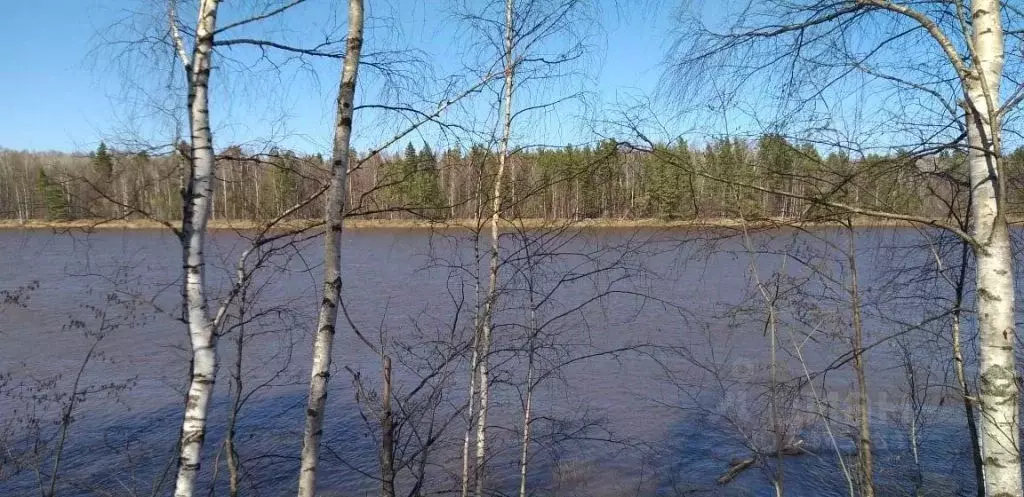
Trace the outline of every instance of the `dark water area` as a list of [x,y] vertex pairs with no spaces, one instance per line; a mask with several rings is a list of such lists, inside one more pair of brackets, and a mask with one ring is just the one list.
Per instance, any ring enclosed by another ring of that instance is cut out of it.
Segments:
[[[536,234],[526,259],[523,242],[509,236],[503,242],[503,296],[495,317],[495,377],[489,486],[499,495],[517,493],[525,368],[524,340],[529,305],[537,306],[537,373],[545,375],[535,391],[528,486],[538,495],[770,495],[778,461],[769,456],[725,486],[715,484],[732,459],[769,451],[773,438],[767,411],[769,350],[763,287],[776,307],[778,381],[789,386],[781,402],[786,440],[799,441],[809,454],[782,459],[786,496],[850,495],[842,466],[852,472],[856,461],[851,410],[854,388],[849,357],[849,240],[842,229],[805,233],[781,231],[754,234],[613,230]],[[0,306],[0,463],[0,495],[36,495],[49,484],[62,410],[89,347],[96,351],[85,367],[62,458],[57,486],[60,495],[170,495],[188,361],[186,328],[180,321],[180,248],[174,236],[156,230],[58,234],[41,231],[0,231],[0,290],[38,283],[23,303]],[[319,485],[324,496],[375,495],[379,493],[374,395],[380,384],[380,359],[353,331],[395,356],[396,396],[408,395],[416,417],[401,434],[407,456],[419,429],[436,428],[440,434],[426,461],[427,492],[458,495],[468,353],[441,364],[438,358],[468,343],[472,326],[474,242],[465,232],[354,230],[346,234],[343,256],[344,316],[337,335]],[[913,495],[916,481],[931,495],[970,495],[974,481],[962,406],[952,390],[947,309],[953,298],[947,277],[956,276],[960,249],[950,238],[909,229],[862,228],[855,239],[866,339],[878,495]],[[251,286],[243,363],[245,400],[236,427],[243,495],[289,495],[296,485],[308,366],[319,289],[321,248],[317,239],[286,239],[277,244]],[[219,340],[220,367],[199,487],[209,495],[227,495],[223,442],[232,402],[231,372],[236,359],[236,325]],[[239,254],[249,245],[245,233],[215,232],[207,250],[212,308],[225,296]],[[430,370],[443,371],[426,384],[436,393],[432,404],[413,390]],[[963,324],[969,371],[974,369],[973,324],[968,316]],[[410,467],[399,474],[399,494],[411,487]]]

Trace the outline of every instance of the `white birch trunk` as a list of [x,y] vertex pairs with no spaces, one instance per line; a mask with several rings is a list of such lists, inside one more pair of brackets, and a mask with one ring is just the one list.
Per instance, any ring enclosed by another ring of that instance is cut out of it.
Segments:
[[480,330],[483,317],[481,295],[481,271],[480,236],[483,224],[483,190],[482,167],[481,165],[476,174],[477,183],[475,196],[476,200],[474,208],[476,229],[474,233],[473,243],[474,259],[474,308],[475,312],[473,324],[474,335],[472,343],[472,352],[470,367],[467,426],[464,434],[462,480],[461,497],[468,497],[470,481],[470,446],[476,421],[476,386],[478,370]]
[[534,363],[535,351],[534,340],[537,332],[536,309],[532,303],[533,298],[531,293],[531,302],[530,333],[528,349],[526,388],[527,388],[524,406],[520,459],[520,470],[519,497],[527,497],[527,482],[529,455],[529,449],[531,437],[532,407],[534,384]]
[[[467,408],[468,412],[468,421],[466,430],[464,434],[463,447],[463,459],[462,476],[461,497],[468,497],[469,493],[470,473],[470,446],[472,435],[472,431],[475,424],[476,373],[478,359],[476,342],[474,339],[474,343],[470,367],[471,375],[470,373],[468,404]],[[477,266],[479,268],[479,258],[476,258]]]
[[[227,433],[225,441],[225,448],[229,478],[229,497],[237,497],[239,493],[239,462],[235,440],[237,421],[243,398],[242,370],[245,338],[244,324],[237,330],[236,345],[236,357],[232,379],[233,386],[232,401],[232,406],[227,425]],[[243,320],[244,316],[240,310],[239,321]],[[242,306],[244,310],[244,297]]]
[[[258,168],[252,168],[253,173],[254,193],[254,206],[251,212],[252,219],[261,220],[263,219],[262,214],[263,211],[261,203],[260,192],[261,189],[259,179],[259,172]],[[279,208],[279,212],[284,210]]]
[[529,318],[527,342],[527,361],[526,394],[524,403],[520,458],[520,466],[519,497],[527,497],[527,483],[532,416],[535,368],[536,339],[538,334],[537,304],[535,300],[535,290],[534,283],[535,279],[533,262],[530,256],[530,239],[525,239],[526,262],[529,266],[527,290],[529,294],[530,313]]
[[122,173],[121,182],[121,211],[120,213],[122,218],[127,218],[129,211],[129,197],[128,190],[126,174]]
[[331,356],[337,318],[341,287],[340,270],[341,239],[347,190],[346,186],[350,154],[350,143],[358,67],[363,38],[363,0],[349,0],[348,17],[349,28],[346,45],[346,53],[342,69],[337,102],[335,134],[332,155],[332,177],[325,209],[325,229],[323,297],[320,305],[317,330],[314,342],[309,394],[304,429],[298,490],[298,497],[314,497],[316,490],[316,478],[331,362]]
[[527,483],[529,452],[532,411],[533,381],[534,368],[533,361],[533,352],[531,348],[528,367],[527,384],[527,395],[525,401],[524,409],[523,430],[521,443],[520,466],[520,476],[519,497],[527,497]]
[[490,225],[491,237],[488,291],[485,299],[483,318],[478,345],[478,369],[479,413],[477,417],[476,440],[476,497],[483,497],[485,489],[486,434],[489,394],[489,355],[492,339],[492,326],[494,308],[497,298],[500,259],[499,254],[499,226],[502,204],[503,179],[508,161],[512,119],[512,96],[514,69],[513,44],[513,0],[505,0],[505,51],[503,97],[503,131],[499,146],[498,167],[494,182]]
[[15,186],[16,199],[17,211],[18,220],[19,224],[24,224],[27,217],[27,208],[24,207],[26,203],[23,198],[19,189]]
[[967,82],[966,101],[969,151],[969,171],[972,188],[971,218],[977,264],[976,279],[980,353],[980,425],[986,495],[992,496],[1021,496],[1022,492],[1019,440],[1019,394],[1014,353],[1015,332],[1014,309],[1014,286],[1011,247],[1004,209],[1005,190],[998,161],[1001,126],[997,115],[1004,56],[999,0],[977,0],[971,3],[975,70]]
[[191,136],[191,171],[184,200],[182,235],[184,271],[184,295],[192,355],[191,375],[181,433],[178,471],[174,496],[179,497],[193,497],[196,477],[200,466],[201,452],[206,430],[206,420],[209,403],[212,396],[217,364],[215,330],[209,314],[205,292],[204,243],[212,196],[212,180],[215,166],[212,136],[209,118],[208,92],[218,0],[202,0],[200,4],[192,59],[186,70],[189,81],[188,107]]
[[[242,286],[239,295],[238,319],[239,325],[236,331],[236,355],[231,376],[232,384],[232,406],[228,416],[228,420],[226,429],[225,448],[229,478],[229,497],[238,497],[240,480],[240,462],[235,441],[237,422],[244,398],[243,369],[244,349],[246,337],[245,329],[247,305],[248,287]],[[237,282],[242,285],[246,278],[244,267],[245,253],[242,258],[237,270]]]

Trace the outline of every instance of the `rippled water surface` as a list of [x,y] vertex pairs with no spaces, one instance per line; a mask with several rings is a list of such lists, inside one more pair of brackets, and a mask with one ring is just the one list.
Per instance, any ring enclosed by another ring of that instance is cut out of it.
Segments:
[[[516,492],[525,359],[523,336],[530,330],[524,259],[535,260],[532,275],[541,332],[536,342],[537,386],[529,485],[539,495],[769,495],[779,462],[771,457],[723,487],[715,484],[731,460],[770,447],[767,312],[759,281],[777,308],[779,379],[800,388],[796,400],[782,401],[788,439],[801,441],[809,453],[781,461],[787,495],[849,495],[842,467],[854,464],[847,316],[848,242],[842,230],[756,234],[747,239],[718,233],[600,230],[537,236],[532,257],[511,237],[505,240],[503,275],[509,281],[495,318],[495,388],[491,413],[492,451],[490,487],[498,494]],[[39,283],[23,304],[0,307],[0,421],[5,452],[0,469],[0,495],[39,495],[39,485],[48,486],[60,433],[56,422],[89,349],[96,344],[79,380],[80,397],[66,436],[58,485],[61,495],[168,495],[187,364],[187,335],[179,317],[180,246],[172,235],[154,230],[59,234],[42,231],[0,231],[0,289]],[[427,492],[448,493],[458,489],[467,359],[464,354],[441,365],[441,351],[464,347],[472,323],[474,250],[464,232],[359,230],[346,233],[343,261],[345,312],[336,341],[320,483],[325,495],[373,495],[378,491],[375,393],[380,383],[380,359],[353,331],[354,326],[375,348],[383,343],[395,358],[397,397],[411,393],[430,370],[443,372],[430,419],[420,410],[400,434],[400,456],[409,454],[430,426],[437,439],[427,459]],[[961,404],[944,385],[951,384],[947,319],[940,310],[951,300],[950,286],[934,273],[933,247],[922,234],[910,229],[861,229],[856,240],[866,327],[877,477],[880,495],[911,495],[918,477],[930,495],[969,495],[973,482]],[[249,294],[242,361],[245,401],[238,415],[237,436],[245,495],[286,495],[295,486],[314,311],[319,299],[319,240],[287,239],[257,274]],[[238,322],[220,339],[221,365],[202,472],[203,487],[227,495],[222,443],[231,405]],[[247,240],[244,235],[220,231],[210,237],[208,272],[215,308]],[[938,247],[936,253],[953,268],[959,249]],[[409,468],[404,468],[398,493],[411,489]],[[914,432],[920,448],[916,465],[909,435]],[[909,371],[920,395],[910,398]]]

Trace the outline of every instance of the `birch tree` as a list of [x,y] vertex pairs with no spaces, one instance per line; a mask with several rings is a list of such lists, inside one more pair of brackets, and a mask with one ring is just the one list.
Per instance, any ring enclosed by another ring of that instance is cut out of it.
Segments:
[[[184,29],[178,18],[178,8],[176,0],[168,0],[168,29],[174,51],[182,66],[186,81],[187,97],[187,110],[190,138],[186,163],[187,173],[182,190],[182,219],[180,231],[165,221],[160,220],[178,235],[181,242],[184,273],[183,296],[184,307],[183,318],[188,326],[192,356],[188,390],[179,446],[178,472],[175,489],[175,497],[189,497],[195,494],[195,487],[207,425],[207,416],[217,371],[217,340],[219,331],[233,302],[246,287],[249,279],[259,266],[247,268],[249,257],[260,247],[287,236],[287,233],[268,236],[268,232],[285,218],[317,197],[318,193],[285,210],[258,230],[249,248],[243,251],[238,260],[238,280],[232,281],[227,294],[215,311],[211,313],[205,274],[206,262],[204,253],[207,224],[213,209],[217,160],[215,153],[210,117],[210,78],[215,47],[242,44],[269,44],[286,51],[294,47],[251,39],[214,39],[217,34],[276,16],[305,1],[297,0],[278,8],[258,13],[218,28],[216,21],[220,0],[200,0],[198,7],[198,16],[194,28]],[[190,56],[183,37],[184,33],[194,33]]]
[[512,102],[515,65],[513,38],[513,0],[505,0],[503,85],[501,109],[503,109],[502,130],[499,146],[497,171],[494,178],[490,222],[490,234],[488,284],[483,303],[483,312],[479,324],[478,336],[475,341],[475,380],[479,390],[479,411],[476,417],[476,497],[484,496],[484,478],[483,469],[486,463],[486,435],[488,407],[490,387],[489,370],[489,357],[492,339],[493,315],[498,293],[498,281],[500,262],[500,254],[499,223],[501,219],[503,184],[508,159],[512,125]]
[[176,3],[172,0],[169,3],[169,22],[177,53],[183,65],[188,87],[188,118],[190,133],[189,177],[184,190],[181,238],[185,279],[183,291],[192,355],[191,372],[181,433],[177,479],[174,493],[176,497],[191,497],[194,493],[195,480],[200,466],[201,452],[206,431],[208,406],[212,397],[217,365],[214,323],[210,315],[205,290],[205,264],[203,252],[207,225],[212,202],[215,161],[209,111],[209,83],[212,66],[213,44],[219,0],[202,0],[199,5],[194,41],[191,57],[187,56],[176,18]]
[[971,186],[971,232],[976,260],[977,311],[980,340],[980,387],[981,442],[986,493],[991,496],[1023,494],[1019,442],[1019,384],[1015,361],[1015,300],[1013,259],[1005,207],[1006,185],[1002,178],[1001,157],[1001,118],[1007,108],[999,105],[1004,59],[1004,46],[1000,2],[996,0],[974,0],[970,6],[969,61],[962,60],[940,33],[935,35],[956,68],[965,90],[964,108],[968,134],[968,167]]
[[[1002,159],[1002,121],[1020,102],[1024,86],[1001,92],[1006,56],[1003,19],[1017,20],[1017,10],[996,0],[906,2],[891,0],[849,0],[845,1],[745,2],[723,31],[696,22],[690,35],[675,46],[674,81],[690,83],[679,87],[679,92],[698,91],[706,77],[728,75],[734,101],[743,99],[743,85],[753,83],[775,91],[760,94],[761,98],[777,97],[776,108],[793,123],[793,115],[806,118],[808,127],[819,125],[836,137],[842,116],[835,116],[832,88],[887,88],[902,114],[888,115],[879,121],[892,140],[910,142],[915,154],[963,145],[967,150],[967,167],[970,179],[970,229],[966,232],[940,218],[911,215],[906,212],[866,209],[828,198],[787,193],[787,197],[801,199],[849,213],[928,224],[950,230],[970,244],[976,261],[977,308],[979,335],[979,423],[986,495],[1018,495],[1022,494],[1019,446],[1019,395],[1014,354],[1015,343],[1013,262],[1006,218],[1006,182]],[[775,189],[740,182],[740,186],[778,193]],[[815,114],[827,116],[824,123]]]
[[313,348],[313,355],[302,447],[298,492],[298,497],[313,497],[316,492],[316,473],[322,436],[333,341],[337,320],[341,286],[340,262],[341,240],[345,208],[354,106],[359,60],[363,42],[363,0],[350,0],[348,7],[348,34],[337,99],[335,130],[331,163],[331,177],[324,215],[325,224],[323,296],[319,310],[318,321]]
[[[487,263],[486,281],[479,276],[479,263],[474,271],[476,280],[477,308],[469,387],[469,425],[463,441],[463,463],[462,496],[469,494],[471,476],[475,480],[474,493],[479,497],[486,492],[486,466],[488,454],[487,423],[491,392],[490,356],[493,338],[493,321],[501,291],[501,260],[500,226],[507,213],[517,205],[515,182],[517,177],[515,153],[525,147],[514,148],[512,144],[516,119],[531,111],[548,109],[579,96],[575,94],[524,104],[514,100],[517,89],[524,82],[543,79],[558,79],[563,65],[582,58],[583,46],[572,29],[574,17],[582,7],[582,2],[575,0],[504,0],[487,2],[479,12],[465,14],[467,22],[476,29],[484,47],[494,50],[503,79],[497,96],[494,171],[485,183],[482,173],[478,184],[475,214],[477,244],[486,224]],[[544,45],[560,36],[569,43],[553,48]],[[473,467],[470,471],[470,439],[474,445]],[[495,61],[485,61],[483,65],[495,65]],[[486,156],[480,167],[486,170]],[[476,252],[476,260],[480,263],[480,254]]]

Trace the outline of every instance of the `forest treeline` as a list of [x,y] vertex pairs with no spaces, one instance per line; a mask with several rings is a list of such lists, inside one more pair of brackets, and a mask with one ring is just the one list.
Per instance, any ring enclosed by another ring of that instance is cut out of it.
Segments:
[[[520,151],[510,157],[510,177],[503,200],[506,217],[542,219],[665,219],[778,218],[804,220],[822,217],[823,200],[864,208],[943,218],[950,210],[950,199],[965,199],[966,173],[963,157],[951,154],[924,156],[910,154],[872,155],[856,160],[843,153],[822,153],[810,145],[796,145],[775,134],[754,139],[721,138],[699,148],[680,141],[643,150],[610,140],[594,145]],[[116,151],[101,143],[95,151],[85,154],[0,150],[0,217],[19,221],[130,218],[173,219],[180,215],[185,162],[176,154],[154,156]],[[353,214],[375,219],[473,219],[490,198],[497,152],[480,145],[436,151],[427,144],[408,143],[402,154],[356,154],[347,188]],[[321,191],[329,177],[329,163],[320,155],[307,155],[276,149],[256,153],[234,145],[219,153],[212,214],[213,220],[265,220]],[[1010,175],[1009,202],[1012,207],[1024,203],[1022,189],[1011,187],[1024,181],[1024,149],[1018,149],[1006,159]],[[292,218],[311,219],[322,217],[322,202],[311,202],[294,212]]]

